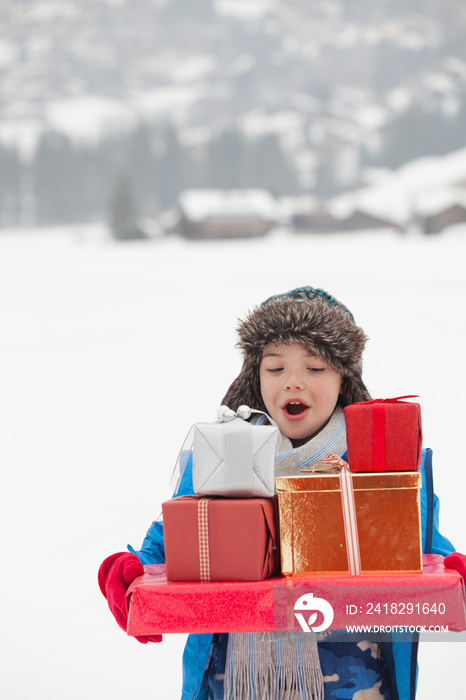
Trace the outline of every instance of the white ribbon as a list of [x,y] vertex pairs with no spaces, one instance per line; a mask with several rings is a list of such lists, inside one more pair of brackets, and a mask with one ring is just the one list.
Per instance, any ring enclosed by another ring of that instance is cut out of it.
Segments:
[[250,408],[246,405],[239,406],[236,412],[224,404],[217,409],[217,415],[219,422],[227,422],[239,417],[244,420],[248,420],[252,413],[260,414],[266,416],[271,425],[278,427],[277,425],[268,414],[262,411]]
[[237,417],[247,420],[251,416],[252,410],[248,406],[244,405],[239,406],[236,412],[225,405],[221,405],[217,410],[217,415],[218,419],[222,422],[227,422],[232,420]]
[[352,475],[347,464],[340,471],[340,480],[342,503],[345,534],[349,571],[351,575],[361,575],[361,563],[357,522]]
[[[330,454],[327,459],[321,461],[321,463],[326,469],[333,468],[339,470],[340,485],[345,535],[349,573],[352,575],[361,575],[361,564],[358,531],[352,475],[350,471],[349,464],[339,456],[334,454]],[[300,471],[315,471],[313,469]]]

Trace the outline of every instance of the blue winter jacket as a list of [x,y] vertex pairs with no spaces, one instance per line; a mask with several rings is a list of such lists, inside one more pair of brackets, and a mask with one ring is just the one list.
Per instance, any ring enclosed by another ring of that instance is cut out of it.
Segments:
[[[393,633],[390,642],[381,642],[390,684],[392,700],[414,700],[416,692],[417,678],[417,658],[419,638],[419,633]],[[441,535],[438,529],[439,501],[433,490],[432,459],[432,449],[423,449],[423,456],[420,471],[422,476],[421,499],[421,524],[423,549],[424,553],[433,553],[445,556],[455,550],[449,540]],[[213,634],[189,634],[183,655],[183,680],[181,700],[206,700],[208,690],[201,687],[213,642]],[[152,524],[147,533],[140,551],[136,551],[129,545],[128,550],[137,555],[143,564],[165,563],[165,557],[162,522],[158,521]],[[176,496],[193,494],[192,475],[192,456],[190,456],[177,491]]]

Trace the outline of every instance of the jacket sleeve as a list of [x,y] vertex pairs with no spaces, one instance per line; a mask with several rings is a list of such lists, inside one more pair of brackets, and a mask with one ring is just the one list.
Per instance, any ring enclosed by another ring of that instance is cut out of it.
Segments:
[[429,447],[428,449],[423,450],[423,459],[420,469],[422,477],[421,500],[421,515],[423,552],[446,556],[456,550],[451,542],[439,532],[439,517],[440,503],[438,498],[434,491],[432,463],[432,451]]
[[[406,632],[393,632],[391,643],[382,643],[383,650],[391,686],[392,700],[414,700],[416,694],[418,670],[417,656],[418,652],[419,634]],[[432,466],[432,450],[428,448],[422,450],[422,462],[420,468],[422,483],[420,494],[422,543],[424,553],[438,554],[445,556],[455,550],[450,541],[439,532],[439,500],[434,492]]]
[[[137,555],[143,565],[165,563],[165,556],[163,532],[163,523],[160,519],[152,523],[143,541],[141,549],[138,552],[128,545],[128,550]],[[181,459],[181,465],[185,461],[185,466],[182,470],[180,481],[174,493],[173,497],[178,496],[194,494],[192,482],[192,451],[187,455],[187,461]]]
[[456,550],[452,543],[444,536],[440,533],[438,528],[439,522],[439,515],[440,503],[438,498],[434,493],[434,505],[433,528],[432,549],[432,553],[436,554],[440,554],[445,557]]

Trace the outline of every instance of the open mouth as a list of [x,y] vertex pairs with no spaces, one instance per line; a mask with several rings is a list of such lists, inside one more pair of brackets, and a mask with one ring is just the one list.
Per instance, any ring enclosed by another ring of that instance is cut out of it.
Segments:
[[285,405],[283,409],[285,413],[292,417],[299,416],[305,412],[309,407],[306,405],[298,401],[291,401]]

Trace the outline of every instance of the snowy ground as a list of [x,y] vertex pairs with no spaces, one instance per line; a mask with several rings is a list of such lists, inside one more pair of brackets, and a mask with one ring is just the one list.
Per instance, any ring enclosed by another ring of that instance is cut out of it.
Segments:
[[[138,547],[150,522],[159,515],[161,501],[169,496],[168,480],[181,442],[193,421],[214,420],[214,411],[241,363],[234,347],[236,318],[267,296],[304,284],[323,286],[348,305],[371,338],[365,357],[365,380],[374,396],[421,395],[426,445],[434,447],[436,488],[442,503],[441,528],[461,551],[466,551],[464,450],[458,445],[463,426],[466,277],[464,272],[466,229],[427,240],[401,238],[390,234],[332,235],[325,237],[275,235],[264,240],[190,244],[177,239],[118,245],[104,242],[95,230],[79,229],[0,233],[0,311],[1,345],[0,384],[1,458],[3,481],[0,498],[2,578],[1,696],[9,700],[133,700],[137,698],[178,699],[180,694],[182,636],[166,636],[163,644],[142,646],[118,630],[97,587],[96,574],[102,558],[131,544]],[[466,684],[465,643],[430,643],[422,645],[419,700],[460,697]]]

